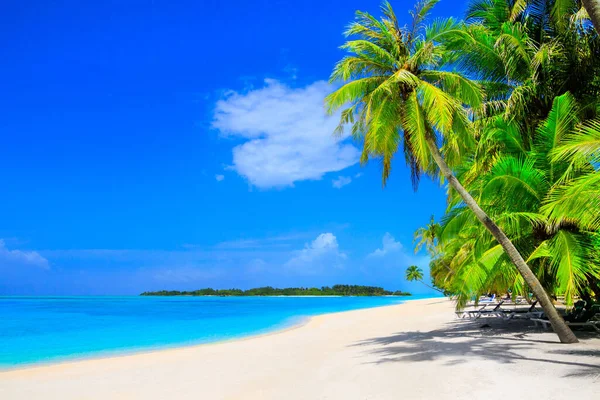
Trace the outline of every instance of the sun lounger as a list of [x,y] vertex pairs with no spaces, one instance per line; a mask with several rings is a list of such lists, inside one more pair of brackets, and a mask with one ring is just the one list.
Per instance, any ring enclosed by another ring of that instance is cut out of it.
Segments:
[[535,300],[528,309],[503,310],[504,314],[502,317],[507,320],[511,319],[536,318],[541,318],[543,315],[543,311],[535,311],[535,307],[537,304],[537,300]]
[[457,317],[458,316],[461,318],[473,318],[477,319],[484,315],[493,315],[499,313],[497,312],[501,312],[500,307],[504,302],[505,301],[501,301],[492,309],[486,309],[487,304],[482,307],[481,309],[473,311],[466,311],[461,313],[457,313]]
[[500,317],[507,320],[511,319],[534,318],[541,318],[543,315],[543,311],[536,311],[537,301],[534,301],[529,308],[525,308],[509,310],[503,309],[499,307],[505,302],[501,301],[494,309],[487,309],[476,311],[472,311],[468,312],[467,316],[477,319],[483,316],[490,317]]
[[490,304],[494,302],[496,298],[496,296],[494,293],[491,297],[487,297],[487,296],[483,298],[480,298],[479,303],[486,303]]
[[[600,334],[600,314],[596,314],[596,315],[587,321],[583,322],[573,322],[565,321],[568,326],[573,327],[586,327],[595,329]],[[531,322],[532,320],[536,326],[541,325],[544,329],[548,329],[551,325],[550,321],[545,319],[539,318],[531,318]]]
[[464,318],[469,315],[473,313],[477,313],[484,310],[487,306],[489,304],[486,304],[478,310],[464,311],[456,311],[456,313],[457,317],[462,318]]

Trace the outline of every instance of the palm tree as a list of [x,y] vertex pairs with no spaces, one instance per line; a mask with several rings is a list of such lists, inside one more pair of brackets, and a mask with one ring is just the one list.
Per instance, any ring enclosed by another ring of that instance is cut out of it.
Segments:
[[[511,0],[476,0],[471,3],[467,15],[467,39],[462,42],[461,64],[470,74],[493,84],[488,90],[488,112],[477,120],[478,146],[457,173],[457,177],[525,256],[546,290],[556,294],[564,294],[568,305],[575,295],[585,297],[593,294],[599,299],[600,251],[600,199],[597,194],[600,190],[600,124],[597,119],[600,68],[598,34],[585,23],[586,13],[575,0],[548,2],[537,0],[522,2]],[[477,221],[455,193],[451,193],[448,213],[444,216],[438,239],[438,247],[442,255],[432,261],[431,272],[434,283],[458,296],[458,304],[480,292],[512,288],[514,293],[528,292],[524,282],[495,240],[482,229],[475,228]],[[454,274],[447,275],[437,260],[452,266]]]
[[406,280],[409,281],[418,281],[429,288],[440,292],[444,292],[443,291],[437,288],[431,286],[427,284],[423,281],[423,273],[422,269],[417,266],[413,265],[407,268],[406,273]]
[[582,0],[583,5],[589,16],[597,32],[600,34],[600,0]]
[[423,278],[423,273],[422,269],[417,266],[413,265],[407,268],[406,273],[406,280],[409,281],[421,281]]
[[430,222],[424,227],[417,229],[414,234],[415,248],[415,252],[416,254],[424,245],[430,256],[436,252],[435,247],[436,249],[439,234],[439,230],[440,226],[436,222],[433,214],[430,218]]
[[[402,145],[405,158],[411,168],[413,185],[417,185],[422,172],[438,178],[440,174],[458,194],[479,220],[500,244],[542,306],[561,342],[574,344],[578,341],[555,308],[550,298],[521,255],[506,235],[484,211],[454,175],[451,166],[460,165],[466,150],[474,146],[474,138],[469,117],[472,110],[466,107],[481,107],[484,94],[480,86],[458,73],[448,69],[456,59],[456,54],[446,48],[442,42],[446,34],[453,33],[460,34],[461,26],[450,19],[436,22],[423,33],[423,21],[438,0],[423,0],[416,5],[411,27],[400,27],[390,3],[384,2],[382,8],[384,16],[380,21],[366,12],[357,12],[356,20],[348,28],[345,36],[358,36],[357,40],[351,40],[341,47],[351,53],[336,65],[331,77],[331,82],[342,81],[343,85],[325,99],[331,114],[350,102],[350,107],[342,111],[340,125],[335,132],[341,133],[345,124],[352,124],[351,134],[363,143],[361,162],[366,163],[371,156],[383,158],[382,178],[384,186],[390,173],[392,159]],[[441,151],[437,142],[442,144]]]
[[[589,297],[592,293],[600,299],[600,263],[598,257],[600,218],[600,175],[594,166],[600,164],[600,118],[579,123],[582,110],[569,92],[555,98],[549,116],[538,126],[534,137],[523,136],[521,131],[508,129],[499,131],[492,126],[484,131],[479,144],[489,149],[495,148],[489,169],[477,168],[479,175],[468,183],[469,192],[476,194],[491,216],[514,241],[540,278],[545,289],[551,293],[564,295],[567,306],[572,305],[576,296]],[[501,292],[510,287],[515,294],[526,294],[526,288],[499,245],[478,225],[470,212],[461,205],[450,207],[440,229],[439,239],[443,259],[452,266],[453,275],[444,274],[439,265],[433,264],[431,270],[434,283],[457,296],[459,305],[475,295],[492,291]],[[478,151],[469,164],[481,164],[490,154]],[[454,198],[449,203],[457,203],[460,199]]]

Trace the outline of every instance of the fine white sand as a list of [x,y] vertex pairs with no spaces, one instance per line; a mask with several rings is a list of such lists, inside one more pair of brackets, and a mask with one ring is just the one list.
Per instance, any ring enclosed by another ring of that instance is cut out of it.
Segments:
[[372,400],[379,399],[524,399],[553,398],[600,399],[600,339],[594,334],[581,333],[582,343],[575,345],[561,345],[553,333],[539,331],[522,322],[504,322],[493,319],[466,321],[456,319],[451,301],[443,299],[411,301],[401,305],[318,316],[298,328],[243,340],[110,358],[90,360],[0,372],[0,399],[198,399],[202,400],[235,399],[311,400],[316,399]]

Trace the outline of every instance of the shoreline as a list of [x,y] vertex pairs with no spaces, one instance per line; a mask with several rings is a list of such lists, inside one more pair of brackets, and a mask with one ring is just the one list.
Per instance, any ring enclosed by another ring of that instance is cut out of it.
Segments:
[[489,397],[489,393],[510,394],[518,387],[518,399],[567,396],[581,398],[594,398],[600,389],[600,338],[596,335],[582,336],[580,344],[567,346],[560,343],[554,333],[535,329],[524,321],[507,321],[491,318],[473,322],[456,319],[452,300],[437,297],[403,302],[399,304],[316,315],[287,329],[238,339],[113,357],[88,359],[0,372],[0,399],[38,399],[134,399],[157,400],[165,398],[227,400],[235,399],[254,400],[337,400],[391,400],[401,396],[412,399],[461,400]]
[[[397,304],[378,305],[371,307],[348,310],[337,311],[305,316],[301,315],[294,317],[290,324],[284,324],[280,327],[276,326],[269,328],[262,332],[252,333],[231,338],[219,339],[212,341],[193,343],[177,343],[161,345],[157,345],[156,347],[124,350],[107,351],[78,357],[67,356],[63,359],[59,358],[54,360],[20,364],[6,367],[0,365],[0,375],[7,372],[20,371],[71,364],[88,361],[114,359],[146,354],[152,354],[169,351],[173,351],[228,343],[247,340],[274,335],[297,329],[302,327],[310,323],[312,319],[323,316],[346,313],[350,313],[356,311],[398,306],[403,304],[408,301],[415,301],[439,299],[443,299],[446,297],[427,297],[429,298],[407,299],[403,299]],[[359,296],[259,296],[262,297],[361,297]],[[400,298],[409,296],[379,296],[382,297],[396,297]],[[211,297],[209,296],[189,296],[192,297]],[[173,297],[186,297],[184,296],[170,296]]]
[[[40,362],[19,365],[14,367],[0,367],[0,376],[4,373],[10,372],[31,370],[73,364],[77,364],[83,362],[91,362],[99,360],[106,360],[117,359],[142,355],[149,355],[166,352],[198,348],[214,345],[224,344],[255,339],[283,333],[297,329],[302,327],[309,323],[311,319],[320,316],[319,314],[315,316],[299,317],[300,321],[289,326],[281,328],[276,328],[271,331],[243,336],[200,343],[190,344],[176,344],[144,349],[118,351],[113,354],[107,354],[99,353],[95,355],[86,356],[54,361]],[[325,315],[356,311],[357,310],[345,310],[347,311],[334,312],[321,315]],[[394,306],[396,305],[388,305],[386,306],[373,307],[365,309]]]

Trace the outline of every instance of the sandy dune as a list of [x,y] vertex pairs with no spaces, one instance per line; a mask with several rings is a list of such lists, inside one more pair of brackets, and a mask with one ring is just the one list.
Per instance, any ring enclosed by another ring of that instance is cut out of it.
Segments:
[[592,334],[581,334],[582,344],[561,346],[553,333],[542,333],[519,322],[484,321],[468,322],[456,320],[450,300],[414,300],[401,305],[326,315],[313,318],[303,326],[283,332],[243,340],[112,358],[90,360],[4,372],[0,373],[0,399],[211,399],[287,399],[393,400],[398,399],[517,399],[562,398],[591,399],[600,398],[600,339]]

